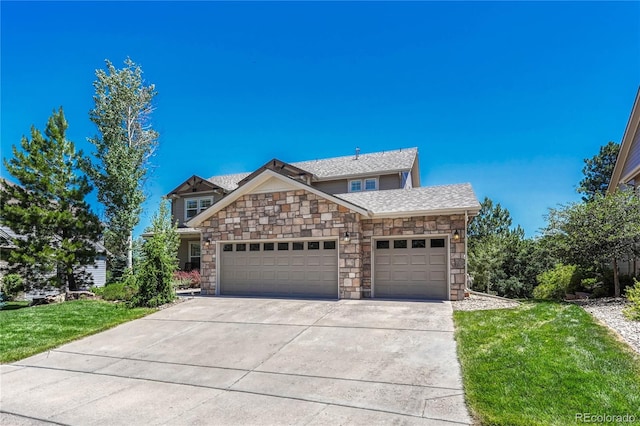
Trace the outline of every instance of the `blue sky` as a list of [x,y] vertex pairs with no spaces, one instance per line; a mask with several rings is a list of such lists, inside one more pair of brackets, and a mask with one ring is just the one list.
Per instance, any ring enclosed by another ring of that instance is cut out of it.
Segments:
[[529,236],[535,235],[548,208],[580,199],[575,189],[582,176],[583,159],[595,155],[601,145],[621,139],[640,80],[640,2],[321,2],[235,3],[207,2],[0,2],[1,28],[1,150],[4,158],[32,125],[42,129],[53,108],[63,105],[70,127],[67,136],[88,153],[92,151],[85,139],[96,132],[89,118],[95,73],[107,57],[120,68],[127,56],[142,66],[147,80],[158,88],[153,124],[160,133],[160,146],[147,187],[149,197],[138,233],[146,226],[161,197],[194,173],[203,176],[254,170],[273,157],[293,161],[352,154],[357,146],[363,153],[418,146],[423,185],[471,182],[480,200],[486,195],[510,210],[516,224],[522,225]]

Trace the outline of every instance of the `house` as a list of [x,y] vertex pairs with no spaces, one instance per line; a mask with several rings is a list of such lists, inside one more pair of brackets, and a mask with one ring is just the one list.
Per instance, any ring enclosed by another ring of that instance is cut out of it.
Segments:
[[[640,87],[637,93],[625,131],[621,142],[620,149],[612,175],[607,192],[610,193],[621,187],[633,187],[640,191]],[[619,264],[620,273],[627,275],[636,275],[640,274],[640,263],[638,259],[630,260]]]
[[[97,253],[94,264],[92,265],[86,265],[78,268],[77,271],[87,273],[91,278],[94,286],[99,287],[103,287],[106,283],[107,257],[107,251],[102,242],[96,241],[91,243],[94,247]],[[7,260],[10,251],[16,248],[15,240],[20,239],[24,240],[27,237],[16,233],[7,226],[0,223],[0,278],[4,273],[9,265]],[[0,182],[0,188],[4,185],[17,185],[3,178]]]
[[470,184],[421,187],[417,147],[398,150],[348,156],[291,163],[274,158],[253,172],[204,178],[192,176],[167,195],[172,201],[172,213],[179,224],[180,245],[179,256],[182,269],[200,268],[202,293],[209,295],[256,295],[340,298],[408,298],[454,300],[463,298],[466,285],[466,231],[469,220],[479,212],[480,205]]

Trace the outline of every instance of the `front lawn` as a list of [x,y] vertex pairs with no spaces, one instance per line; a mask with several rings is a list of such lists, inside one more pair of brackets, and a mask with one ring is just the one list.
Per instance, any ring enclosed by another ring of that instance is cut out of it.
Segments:
[[608,329],[596,323],[587,312],[575,305],[546,302],[540,303],[525,303],[517,309],[481,311],[456,311],[454,315],[458,352],[462,366],[466,399],[472,413],[483,425],[560,425],[582,423],[585,418],[584,414],[608,416],[635,416],[635,422],[640,422],[640,356],[618,341]]
[[116,304],[102,301],[86,300],[80,300],[56,304],[15,309],[0,309],[0,362],[4,363],[18,360],[58,346],[76,339],[102,331],[124,322],[132,320],[154,312],[154,309],[140,308],[131,309],[122,304]]

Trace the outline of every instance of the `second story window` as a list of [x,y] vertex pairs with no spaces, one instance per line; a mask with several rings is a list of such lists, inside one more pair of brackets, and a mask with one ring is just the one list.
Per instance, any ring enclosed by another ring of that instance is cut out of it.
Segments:
[[365,179],[355,179],[349,181],[349,192],[373,191],[378,189],[378,178],[367,178]]
[[191,198],[185,199],[185,217],[187,220],[192,218],[206,209],[212,205],[213,201],[213,197],[203,197],[199,198]]
[[369,178],[364,180],[364,190],[366,191],[377,190],[378,188],[378,182],[376,178]]

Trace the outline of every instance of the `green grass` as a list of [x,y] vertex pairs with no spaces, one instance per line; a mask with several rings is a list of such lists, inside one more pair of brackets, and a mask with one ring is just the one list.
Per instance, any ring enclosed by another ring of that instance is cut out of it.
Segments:
[[474,417],[484,425],[561,425],[576,424],[576,413],[612,415],[634,415],[636,422],[640,422],[640,357],[620,341],[606,328],[596,323],[587,312],[575,305],[546,302],[525,303],[518,309],[482,311],[455,311],[454,316],[459,356],[461,360],[466,399]]
[[55,304],[18,309],[12,308],[0,310],[0,362],[4,363],[18,360],[58,346],[76,339],[102,331],[117,325],[146,315],[156,310],[143,308],[130,309],[123,304],[116,304],[102,301],[86,300],[81,300]]

